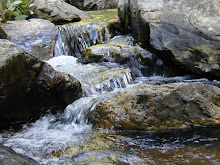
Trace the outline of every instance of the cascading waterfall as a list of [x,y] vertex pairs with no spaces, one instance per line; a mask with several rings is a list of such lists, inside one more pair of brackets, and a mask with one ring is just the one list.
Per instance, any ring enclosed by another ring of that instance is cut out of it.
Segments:
[[58,35],[57,40],[55,46],[55,56],[65,55],[69,55],[73,56],[78,57],[81,55],[82,50],[87,48],[93,45],[105,43],[109,41],[110,37],[108,30],[105,25],[87,24],[85,25],[80,25],[70,26],[57,27]]

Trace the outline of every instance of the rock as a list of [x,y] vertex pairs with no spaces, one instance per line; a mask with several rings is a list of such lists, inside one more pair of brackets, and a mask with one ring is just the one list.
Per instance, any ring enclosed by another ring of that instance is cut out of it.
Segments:
[[164,56],[168,55],[167,50],[171,52],[171,57],[168,56],[163,58],[169,58],[170,61],[173,57],[174,62],[180,64],[185,69],[192,73],[218,77],[220,76],[220,55],[220,39],[219,35],[220,27],[219,23],[220,21],[220,6],[218,0],[211,1],[207,0],[202,1],[198,0],[191,1],[183,0],[145,0],[141,1],[133,0],[119,0],[118,9],[119,16],[127,32],[131,31],[134,37],[143,44],[144,47],[149,47],[149,45],[158,50],[161,51]]
[[[71,103],[82,96],[81,84],[80,84],[78,80],[66,73],[58,72],[53,69],[53,67],[46,63],[45,63],[42,68],[40,73],[34,85],[34,89],[28,92],[30,96],[30,93],[34,95],[35,94],[40,95],[37,97],[42,97],[40,103],[41,102],[45,102],[46,98],[48,101],[48,99],[52,101],[52,105],[67,105]],[[44,95],[45,98],[43,98]]]
[[16,44],[25,49],[28,53],[33,55],[38,58],[41,59],[49,58],[53,56],[53,52],[54,48],[56,33],[56,28],[54,24],[46,20],[38,19],[32,19],[28,20],[10,21],[9,21],[3,24],[2,25],[3,30],[5,31],[8,36],[8,39],[12,42]]
[[108,44],[101,44],[95,45],[83,50],[83,53],[79,61],[84,63],[103,62],[112,62],[117,63],[121,65],[124,65],[130,68],[135,76],[142,76],[161,75],[165,75],[170,74],[166,68],[163,64],[163,61],[153,54],[137,45],[134,45],[134,41],[133,37],[129,36],[125,36],[121,35],[122,36],[117,36],[113,38],[112,39]]
[[7,35],[3,29],[2,28],[0,24],[0,39],[7,39]]
[[125,130],[140,130],[149,131],[166,130],[172,128],[181,128],[197,126],[219,126],[220,122],[220,88],[210,85],[199,83],[173,83],[175,84],[160,85],[138,84],[131,88],[126,90],[114,98],[106,101],[97,106],[96,110],[93,113],[94,118],[93,122],[96,127]]
[[47,110],[53,106],[60,106],[61,108],[72,102],[80,97],[82,93],[80,84],[72,77],[66,74],[56,72],[49,66],[35,57],[28,54],[23,49],[12,43],[7,40],[2,39],[0,42],[1,51],[0,49],[0,119],[0,129],[12,126],[17,126],[23,123],[29,122],[39,118],[39,116],[46,112]]
[[34,17],[35,17],[48,20],[54,23],[55,24],[62,24],[79,21],[81,20],[90,19],[92,18],[88,13],[84,12],[73,6],[67,3],[62,0],[30,0],[30,4],[33,5],[34,5],[31,9],[35,12]]
[[15,152],[10,148],[4,146],[0,144],[0,164],[3,165],[10,165],[8,164],[13,165],[38,165],[40,164],[31,159],[27,157],[22,155]]
[[71,0],[70,3],[71,4],[81,9],[86,10],[96,10],[107,9],[116,8],[118,3],[118,0]]
[[1,83],[0,92],[0,102],[1,104],[7,100],[11,97],[20,93],[24,93],[26,89],[22,89],[26,86],[28,86],[34,82],[37,78],[39,73],[38,73],[32,69],[32,65],[33,66],[37,64],[41,66],[38,70],[40,70],[43,63],[35,57],[28,54],[21,48],[7,40],[1,39],[0,42],[1,49],[0,52],[0,85]]
[[123,34],[124,30],[123,32],[123,27],[121,23],[120,18],[117,16],[113,16],[107,19],[108,24],[107,27],[107,29],[108,29],[110,33],[112,38],[115,36]]

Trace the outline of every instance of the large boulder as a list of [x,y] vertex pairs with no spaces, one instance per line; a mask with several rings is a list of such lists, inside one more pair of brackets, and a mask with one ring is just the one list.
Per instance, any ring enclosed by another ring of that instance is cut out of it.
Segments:
[[55,24],[63,24],[71,22],[74,22],[87,19],[91,19],[92,18],[88,13],[84,12],[77,8],[67,3],[62,0],[30,0],[30,4],[33,5],[31,8],[34,12],[35,13],[34,16],[35,17],[48,20],[54,23]]
[[42,59],[49,58],[53,56],[53,53],[56,35],[56,28],[54,24],[46,20],[38,19],[31,19],[29,20],[9,21],[1,25],[3,30],[4,30],[7,35],[7,38],[12,42],[18,45],[23,48],[29,53],[40,59]]
[[172,128],[183,128],[197,126],[220,126],[220,88],[210,85],[199,83],[173,83],[175,84],[158,85],[140,84],[128,89],[121,93],[115,98],[105,101],[99,105],[93,113],[94,118],[93,121],[96,127],[106,128],[110,129],[133,130],[155,131],[160,130],[166,130]]
[[27,157],[22,155],[15,152],[10,148],[3,146],[0,143],[0,164],[3,165],[10,165],[8,164],[13,165],[38,165],[40,164],[35,161]]
[[205,0],[189,0],[145,0],[141,1],[135,0],[119,0],[118,9],[119,16],[124,26],[126,32],[131,32],[136,39],[142,43],[145,48],[151,46],[159,51],[163,51],[164,56],[170,54],[172,57],[165,57],[166,58],[174,60],[174,62],[179,64],[192,73],[201,74],[218,77],[220,76],[220,39],[219,35],[220,27],[219,23],[220,21],[220,7],[219,0],[211,0],[213,1]]
[[86,10],[94,10],[107,9],[116,8],[118,3],[118,0],[70,0],[70,4],[71,4],[81,9]]
[[52,69],[52,67],[25,52],[25,50],[7,40],[0,39],[0,46],[1,47],[0,54],[0,120],[0,128],[10,127],[12,124],[16,125],[20,123],[28,122],[35,119],[39,118],[39,116],[46,112],[50,107],[55,106],[64,107],[68,104],[79,98],[82,94],[81,87],[80,83],[75,79],[69,75],[57,72]]

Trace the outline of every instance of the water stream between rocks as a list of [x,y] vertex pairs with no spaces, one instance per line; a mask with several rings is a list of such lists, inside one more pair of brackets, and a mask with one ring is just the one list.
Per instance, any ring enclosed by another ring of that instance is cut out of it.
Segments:
[[[124,65],[117,63],[107,61],[98,63],[82,64],[78,62],[83,50],[93,45],[110,43],[111,38],[104,22],[98,22],[105,19],[102,12],[96,12],[97,23],[91,22],[77,23],[58,27],[58,36],[55,48],[55,57],[47,61],[55,70],[68,73],[79,80],[81,82],[84,96],[67,106],[64,112],[53,115],[49,113],[35,122],[24,125],[22,130],[18,132],[8,133],[8,132],[1,134],[0,140],[6,146],[12,147],[16,152],[21,153],[30,157],[42,164],[190,164],[220,164],[220,128],[214,128],[184,129],[179,131],[155,132],[127,131],[111,131],[102,129],[98,130],[93,128],[92,124],[89,121],[89,112],[94,110],[97,104],[101,101],[109,99],[124,90],[140,83],[150,83],[154,84],[159,83],[182,82],[198,81],[205,83],[212,83],[215,85],[220,85],[215,81],[211,82],[206,79],[196,79],[192,80],[189,76],[184,76],[168,77],[169,72],[158,72],[163,66],[162,60],[155,58],[152,54],[146,58],[155,61],[155,67],[151,68],[153,72],[147,72],[147,77],[144,72],[147,68],[141,69],[141,62],[135,60],[130,63],[137,63],[137,65]],[[118,35],[119,41],[125,42],[129,45],[132,36],[122,36]],[[104,12],[108,17],[116,14],[116,10],[109,10]]]

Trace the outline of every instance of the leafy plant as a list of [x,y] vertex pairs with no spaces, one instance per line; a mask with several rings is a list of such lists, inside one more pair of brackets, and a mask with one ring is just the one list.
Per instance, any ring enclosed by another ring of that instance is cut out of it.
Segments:
[[26,19],[29,15],[33,15],[35,13],[31,10],[28,9],[33,5],[31,5],[29,4],[29,0],[2,0],[2,8],[1,19],[2,21],[13,20],[17,20]]

